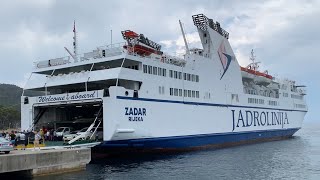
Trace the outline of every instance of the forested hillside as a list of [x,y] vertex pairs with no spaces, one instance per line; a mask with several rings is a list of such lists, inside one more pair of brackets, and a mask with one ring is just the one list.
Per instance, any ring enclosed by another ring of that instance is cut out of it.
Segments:
[[19,87],[15,85],[5,84],[0,84],[0,129],[15,128],[20,126],[20,99],[22,92],[22,88]]
[[[0,131],[1,129],[14,128],[19,128],[21,119],[20,100],[21,94],[22,96],[23,89],[15,85],[7,84],[0,84]],[[34,92],[28,91],[24,93],[27,95],[40,95],[42,94],[38,92]]]
[[15,85],[7,84],[0,84],[0,105],[5,106],[11,106],[17,110],[21,109],[20,108],[20,99],[23,89]]

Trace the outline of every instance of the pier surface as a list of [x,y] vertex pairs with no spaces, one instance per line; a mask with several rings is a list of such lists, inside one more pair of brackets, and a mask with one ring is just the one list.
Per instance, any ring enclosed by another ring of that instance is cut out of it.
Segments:
[[0,154],[0,173],[16,172],[21,171],[25,171],[33,175],[41,175],[55,173],[59,173],[78,170],[85,169],[86,165],[91,161],[91,148],[77,148],[75,149],[68,149],[46,150],[35,151],[27,150],[21,150],[11,151],[10,154]]

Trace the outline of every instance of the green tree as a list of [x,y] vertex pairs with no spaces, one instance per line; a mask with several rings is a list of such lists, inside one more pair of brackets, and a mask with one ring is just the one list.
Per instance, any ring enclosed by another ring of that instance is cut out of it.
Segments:
[[12,107],[0,106],[0,129],[15,128],[19,128],[21,123],[21,117],[20,112],[16,110],[16,109]]

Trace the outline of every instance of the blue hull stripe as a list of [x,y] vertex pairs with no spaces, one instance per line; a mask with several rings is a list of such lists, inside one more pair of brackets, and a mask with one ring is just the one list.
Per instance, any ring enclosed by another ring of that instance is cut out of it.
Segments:
[[236,143],[240,142],[243,143],[253,141],[266,140],[276,138],[287,137],[291,136],[301,128],[291,128],[289,129],[284,129],[253,131],[239,132],[221,133],[207,134],[195,135],[183,136],[163,137],[155,138],[133,139],[127,140],[109,141],[105,141],[99,145],[99,147],[110,148],[139,148],[150,149],[169,148],[167,149],[174,148],[188,148],[205,146],[210,145],[219,145]]
[[219,104],[209,103],[197,102],[185,101],[167,100],[160,99],[144,98],[137,98],[122,96],[117,96],[117,99],[133,100],[138,101],[158,102],[172,103],[183,104],[195,105],[210,106],[228,107],[244,108],[259,109],[277,110],[286,111],[292,111],[307,112],[306,110],[302,110],[284,109],[271,108],[263,107],[249,106],[245,106],[226,104]]

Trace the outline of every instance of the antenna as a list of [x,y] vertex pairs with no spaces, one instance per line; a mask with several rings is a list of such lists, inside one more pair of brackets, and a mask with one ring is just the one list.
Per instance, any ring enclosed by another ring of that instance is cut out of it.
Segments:
[[250,59],[250,60],[253,62],[249,64],[248,67],[250,66],[253,70],[257,71],[259,67],[259,65],[258,64],[262,62],[255,62],[256,59],[254,58],[257,56],[254,55],[254,51],[252,48]]
[[188,45],[186,39],[184,31],[182,25],[181,21],[179,19],[179,22],[180,26],[184,41],[186,50],[186,54],[190,54]]
[[255,62],[255,57],[253,49],[252,48],[251,55],[250,59],[254,65]]
[[69,52],[70,51],[66,49],[72,57],[73,57],[74,61],[74,62],[78,62],[78,57],[77,42],[77,34],[75,26],[75,21],[74,19],[74,24],[73,31],[74,35],[73,40],[74,38],[73,45],[74,51],[74,55],[72,56],[70,52]]

